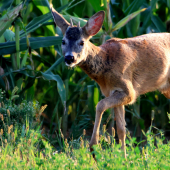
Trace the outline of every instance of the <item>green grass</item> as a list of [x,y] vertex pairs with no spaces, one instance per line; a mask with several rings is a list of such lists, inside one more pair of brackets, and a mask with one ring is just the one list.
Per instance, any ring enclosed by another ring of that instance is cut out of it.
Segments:
[[[3,91],[1,89],[1,104],[0,108],[1,110],[0,119],[1,123],[0,132],[0,169],[58,169],[56,170],[68,169],[116,169],[169,169],[170,165],[170,143],[164,136],[162,131],[152,125],[155,116],[152,113],[151,125],[146,133],[143,132],[144,136],[143,141],[137,142],[135,137],[131,138],[127,129],[126,146],[127,144],[127,159],[124,158],[124,154],[120,148],[122,144],[117,144],[113,127],[113,136],[109,135],[106,130],[106,125],[103,126],[103,135],[100,136],[99,144],[94,146],[95,161],[89,149],[89,142],[86,136],[86,131],[84,130],[82,135],[77,139],[72,139],[70,140],[64,139],[63,135],[61,131],[55,132],[57,136],[53,139],[51,135],[41,135],[41,124],[37,115],[37,113],[39,117],[46,107],[46,105],[40,108],[39,108],[38,104],[34,105],[23,101],[18,105],[14,105],[14,99],[18,97],[15,93],[19,89],[15,88],[12,93],[10,98],[6,99]],[[19,118],[16,115],[21,113],[25,115],[23,120],[19,122]],[[61,120],[57,123],[59,124],[58,129],[61,129]],[[170,114],[168,114],[168,118],[170,118]],[[14,119],[17,123],[13,123]],[[154,129],[155,135],[153,132]]]
[[[83,135],[77,140],[72,140],[68,143],[65,139],[64,147],[63,151],[58,152],[50,143],[41,136],[39,129],[35,130],[35,128],[31,127],[27,121],[26,125],[21,130],[21,135],[14,132],[13,136],[13,132],[7,133],[10,140],[4,139],[0,148],[0,169],[66,169],[143,169],[169,169],[170,165],[170,141],[165,144],[163,142],[165,138],[162,134],[157,138],[150,130],[145,134],[147,140],[144,140],[145,145],[142,145],[142,143],[137,143],[135,138],[127,137],[126,144],[127,142],[127,156],[126,160],[123,156],[123,153],[120,148],[120,144],[116,144],[115,138],[111,136],[107,136],[107,143],[105,140],[106,137],[100,135],[100,141],[99,145],[94,146],[94,151],[97,161],[94,160],[89,150],[89,141],[85,140]],[[0,135],[1,139],[2,139],[2,134]]]

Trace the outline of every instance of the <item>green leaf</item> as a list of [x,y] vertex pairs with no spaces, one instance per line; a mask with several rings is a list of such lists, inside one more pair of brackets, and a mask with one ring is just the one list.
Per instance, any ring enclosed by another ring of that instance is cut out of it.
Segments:
[[61,0],[60,3],[61,1],[61,6],[63,6],[67,4],[68,4],[68,0]]
[[166,28],[165,25],[158,16],[154,16],[154,14],[151,18],[151,20],[159,32],[166,32]]
[[[55,75],[50,71],[44,73],[40,71],[36,71],[28,69],[28,65],[27,68],[23,68],[18,70],[11,71],[14,73],[22,74],[27,76],[29,77],[29,81],[26,82],[28,82],[26,86],[21,92],[21,94],[25,92],[24,91],[32,86],[34,82],[36,77],[42,77],[46,80],[52,80],[57,82],[57,87],[62,103],[65,109],[66,105],[66,93],[65,86],[60,76],[59,75]],[[2,76],[6,76],[10,74],[11,73],[7,72]]]
[[21,63],[21,68],[25,66],[26,64],[27,59],[28,55],[28,49],[25,53]]
[[[9,8],[11,4],[14,0],[1,0],[1,2],[0,5],[1,7],[0,7],[0,13],[3,12],[5,9]],[[1,6],[2,5],[2,6]]]
[[135,17],[140,13],[146,10],[146,8],[144,8],[142,9],[137,11],[127,16],[120,21],[113,27],[112,32],[117,30],[125,25],[131,20]]
[[3,33],[5,34],[3,34],[7,42],[8,41],[14,41],[16,39],[14,38],[15,36],[14,32],[8,29]]
[[39,62],[40,63],[42,63],[48,67],[52,66],[51,65],[50,61],[44,57],[42,57],[36,52],[38,51],[32,50],[32,52],[31,52],[33,56],[33,60],[35,60]]
[[44,73],[46,74],[50,72],[57,67],[60,63],[64,61],[64,57],[60,57],[47,71]]
[[134,0],[128,8],[126,9],[125,14],[128,15],[132,13],[133,12],[137,11],[142,5],[145,1],[146,0],[139,0],[141,1],[137,0]]
[[34,86],[31,86],[27,91],[27,101],[33,101],[35,92],[34,90]]
[[[68,14],[67,15],[63,15],[64,18],[69,22],[70,22],[70,18],[72,18],[74,23],[74,24],[78,24],[76,23],[80,22],[80,26],[83,27],[87,22],[87,20],[80,18],[72,16]],[[74,21],[75,21],[76,22],[74,22]]]
[[[152,10],[156,8],[156,6],[157,0],[151,0],[151,8]],[[167,1],[168,1],[169,0],[167,0]]]
[[19,95],[13,95],[11,98],[11,100],[13,100],[19,97]]
[[23,7],[23,3],[20,4],[11,10],[6,13],[1,19],[0,17],[0,36],[2,36],[2,35],[5,31],[17,17],[19,13],[22,9]]
[[[37,49],[41,47],[49,47],[49,46],[61,44],[62,37],[58,36],[59,37],[51,36],[49,37],[41,37],[33,38],[29,38],[31,49]],[[2,55],[15,53],[16,51],[15,44],[14,40],[13,42],[9,42],[3,43],[0,44],[0,54]],[[27,48],[26,38],[24,38],[20,40],[20,51],[22,51],[27,50],[28,46]]]
[[151,7],[148,7],[146,11],[143,12],[141,16],[143,17],[143,24],[141,28],[140,27],[139,35],[140,35],[144,33],[147,33],[145,32],[147,28],[151,23],[151,15],[152,15],[151,11]]
[[105,10],[107,7],[107,1],[105,0],[103,0],[103,3],[99,3],[99,0],[88,0],[91,4],[95,11],[96,12],[100,11],[101,10]]
[[130,4],[129,0],[124,0],[123,5],[123,11],[125,11],[130,5]]
[[[33,2],[36,6],[42,13],[43,14],[45,14],[51,12],[48,0],[34,0]],[[54,26],[47,26],[47,27],[50,31],[52,33],[48,33],[48,35],[54,35],[55,33],[55,31]]]
[[167,0],[167,5],[170,10],[170,0]]
[[24,138],[25,134],[25,126],[23,124],[21,134],[22,138]]
[[34,31],[35,30],[40,27],[49,20],[53,18],[52,17],[51,12],[48,13],[43,15],[35,18],[26,26],[26,32],[23,30],[20,31],[20,37],[22,37],[29,33]]
[[5,38],[3,34],[1,37],[0,35],[0,43],[4,43],[5,42]]
[[100,93],[98,88],[96,86],[94,89],[94,105],[96,106],[99,101],[99,97]]
[[133,36],[137,36],[137,33],[140,26],[140,15],[138,15],[134,18],[127,24],[130,28],[131,32]]
[[44,78],[48,80],[55,80],[57,83],[58,91],[62,101],[64,107],[66,107],[66,95],[65,86],[60,76],[58,75],[54,75],[52,72],[44,73],[41,72]]

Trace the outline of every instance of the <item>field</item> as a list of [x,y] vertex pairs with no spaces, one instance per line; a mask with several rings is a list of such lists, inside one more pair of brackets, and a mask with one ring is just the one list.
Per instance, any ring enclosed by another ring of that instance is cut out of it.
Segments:
[[4,137],[2,140],[2,131],[1,134],[1,142],[2,146],[0,152],[0,168],[3,169],[70,169],[169,169],[170,163],[170,143],[165,138],[161,130],[156,136],[152,132],[152,127],[147,131],[145,140],[141,141],[140,143],[136,142],[136,138],[132,138],[128,135],[126,142],[127,146],[127,158],[125,159],[123,153],[120,148],[120,144],[116,144],[114,133],[112,137],[106,133],[100,136],[100,144],[94,147],[95,161],[89,150],[88,143],[89,143],[85,138],[85,134],[82,134],[80,138],[76,140],[70,140],[69,142],[63,138],[61,139],[62,145],[62,149],[58,150],[49,143],[46,139],[42,137],[39,129],[35,130],[35,126],[33,129],[29,127],[29,123],[27,120],[26,127],[23,126],[21,130],[21,135],[16,132],[17,130],[5,133],[6,139]]
[[[131,138],[129,133],[127,130],[127,137],[126,141],[127,149],[127,159],[124,158],[124,154],[120,148],[121,144],[116,144],[115,132],[112,128],[112,135],[109,135],[106,131],[106,126],[103,127],[103,135],[100,136],[100,142],[98,146],[94,146],[93,154],[95,154],[95,160],[92,155],[92,154],[89,150],[89,142],[86,138],[86,131],[84,130],[82,135],[76,140],[71,139],[71,140],[64,139],[63,134],[57,137],[57,141],[49,142],[48,138],[41,135],[41,131],[39,128],[40,126],[36,123],[30,123],[27,115],[25,119],[26,123],[21,123],[17,122],[17,125],[23,125],[17,127],[17,128],[7,124],[10,122],[10,112],[8,109],[8,115],[5,119],[1,113],[1,120],[4,126],[4,130],[1,128],[0,137],[1,141],[0,156],[0,168],[3,169],[72,169],[139,169],[169,169],[170,163],[170,142],[165,138],[163,132],[157,128],[157,133],[154,135],[152,131],[154,127],[151,125],[147,132],[143,132],[145,137],[146,138],[138,143],[135,137]],[[57,142],[60,143],[60,149],[57,150],[53,144]],[[31,107],[33,111],[37,112],[34,105],[34,109]],[[154,121],[154,117],[152,117],[152,121]],[[42,108],[38,111],[41,112]]]
[[[56,1],[52,0],[2,0],[0,3],[0,169],[169,169],[170,165],[169,141],[170,137],[170,125],[169,121],[170,105],[170,101],[157,91],[140,96],[133,105],[126,106],[126,124],[127,136],[126,140],[127,150],[127,159],[124,158],[115,129],[114,113],[113,109],[107,110],[103,116],[100,128],[100,140],[99,145],[94,146],[94,153],[90,153],[89,146],[89,142],[92,132],[95,119],[95,111],[97,103],[104,98],[97,83],[89,78],[79,67],[70,68],[65,65],[61,49],[62,33],[60,29],[55,25],[51,12],[51,7],[55,8],[69,23],[71,17],[75,26],[80,20],[80,25],[84,26],[87,21],[92,15],[101,10],[105,10],[105,19],[102,28],[90,41],[96,45],[100,45],[112,37],[124,38],[131,37],[154,32],[170,32],[170,0],[122,0],[60,0]],[[91,156],[95,153],[95,159]]]

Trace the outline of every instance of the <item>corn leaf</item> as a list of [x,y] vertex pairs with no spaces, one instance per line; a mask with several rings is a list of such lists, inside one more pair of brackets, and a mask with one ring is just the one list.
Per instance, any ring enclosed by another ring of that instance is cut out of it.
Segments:
[[151,15],[152,15],[151,11],[151,7],[148,7],[147,10],[142,13],[143,19],[143,24],[141,28],[140,27],[139,35],[144,34],[142,33],[147,33],[145,32],[147,28],[151,23]]
[[14,32],[8,29],[3,33],[5,34],[3,34],[7,42],[8,41],[12,41],[13,40],[14,41],[15,40],[15,36]]
[[14,0],[1,0],[0,5],[0,13],[4,11],[5,9],[9,8],[9,7],[13,1]]
[[[30,44],[31,49],[37,49],[41,47],[49,47],[49,46],[61,44],[62,37],[58,36],[59,37],[51,36],[49,37],[41,37],[33,38],[29,38]],[[0,45],[0,55],[2,55],[16,53],[15,42],[14,41],[12,42],[1,43]],[[23,51],[27,49],[28,48],[27,45],[26,38],[24,38],[20,40],[20,51]]]
[[140,0],[134,0],[127,9],[126,8],[125,14],[128,15],[138,10],[142,5],[145,1],[143,0],[138,1]]
[[43,15],[35,18],[26,26],[26,32],[23,30],[20,31],[20,37],[26,36],[26,34],[27,34],[34,31],[35,30],[40,27],[49,20],[53,18],[52,17],[51,12],[48,13]]
[[[42,14],[46,14],[50,12],[51,11],[50,8],[48,0],[34,0],[33,2],[36,6],[42,13]],[[48,32],[48,35],[54,35],[55,34],[55,30],[53,26],[47,26],[47,28],[48,28],[50,32]]]
[[166,28],[164,23],[161,21],[159,17],[153,15],[151,18],[151,20],[155,26],[157,28],[158,32],[166,32]]
[[20,4],[8,12],[1,18],[0,19],[0,36],[2,36],[2,35],[5,31],[11,24],[16,18],[21,10],[22,10],[23,6],[22,2],[21,4]]
[[57,88],[63,104],[64,108],[66,107],[66,93],[65,86],[60,76],[59,75],[55,75],[51,72],[48,72],[48,75],[47,73],[43,73],[41,72],[44,78],[48,80],[55,80],[57,83]]
[[167,5],[170,10],[170,0],[167,0]]
[[142,9],[137,11],[127,16],[120,21],[112,28],[112,32],[117,30],[125,25],[131,20],[135,17],[140,13],[146,10],[146,8],[144,8]]
[[99,3],[99,0],[88,0],[94,9],[96,13],[97,12],[101,10],[106,10],[107,6],[107,1],[106,0],[102,0],[104,1]]
[[46,74],[50,72],[57,67],[60,63],[64,61],[64,57],[60,57],[47,71],[44,73]]
[[[66,93],[65,86],[60,76],[59,75],[55,75],[50,71],[44,73],[40,71],[36,71],[32,70],[29,69],[29,66],[26,67],[18,70],[14,70],[11,72],[21,74],[27,76],[28,76],[29,80],[25,87],[20,93],[22,94],[24,91],[32,86],[34,82],[36,77],[41,77],[45,79],[46,80],[50,81],[52,80],[57,82],[57,86],[60,97],[64,107],[66,106]],[[7,72],[4,75],[0,76],[0,83],[3,87],[4,86],[3,79],[1,79],[5,76],[7,76],[11,73]],[[31,73],[35,72],[34,73],[34,74]]]
[[[157,0],[152,0],[151,3],[151,8],[152,10],[156,8],[156,6]],[[167,1],[168,3],[168,0]]]

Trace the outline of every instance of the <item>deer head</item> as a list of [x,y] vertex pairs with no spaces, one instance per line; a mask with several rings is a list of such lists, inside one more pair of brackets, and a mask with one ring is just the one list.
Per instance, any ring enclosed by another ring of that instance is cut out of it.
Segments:
[[82,27],[81,28],[79,23],[77,26],[73,26],[72,20],[71,19],[71,23],[68,23],[56,10],[52,9],[52,14],[55,22],[57,26],[59,26],[62,31],[63,35],[62,44],[62,49],[63,55],[65,58],[65,64],[68,66],[72,67],[77,65],[86,59],[87,54],[86,53],[89,43],[88,43],[90,38],[95,35],[99,31],[102,26],[104,19],[105,14],[104,11],[100,11],[91,17],[88,21],[85,26]]

